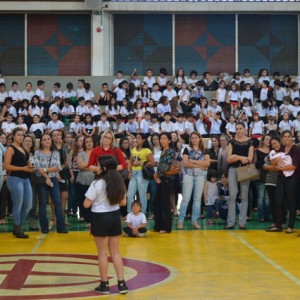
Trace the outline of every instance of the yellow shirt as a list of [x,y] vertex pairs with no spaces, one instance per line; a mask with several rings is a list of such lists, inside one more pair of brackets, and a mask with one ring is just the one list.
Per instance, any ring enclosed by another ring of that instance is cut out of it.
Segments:
[[141,161],[142,165],[140,166],[136,166],[132,165],[132,170],[135,171],[140,171],[142,170],[142,166],[147,160],[147,156],[153,152],[150,149],[146,148],[144,148],[139,151],[135,148],[134,147],[131,151],[131,155],[132,159],[130,160],[135,161],[137,159]]

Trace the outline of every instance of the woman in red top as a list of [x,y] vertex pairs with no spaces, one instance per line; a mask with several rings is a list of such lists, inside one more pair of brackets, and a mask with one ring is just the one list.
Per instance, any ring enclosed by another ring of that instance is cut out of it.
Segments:
[[100,141],[100,145],[92,150],[91,154],[90,155],[88,164],[89,170],[95,172],[99,172],[99,167],[97,163],[98,161],[98,157],[102,156],[103,155],[108,155],[115,156],[118,162],[117,171],[121,171],[127,167],[127,165],[121,150],[120,149],[115,147],[115,139],[114,135],[111,131],[107,131],[102,134]]

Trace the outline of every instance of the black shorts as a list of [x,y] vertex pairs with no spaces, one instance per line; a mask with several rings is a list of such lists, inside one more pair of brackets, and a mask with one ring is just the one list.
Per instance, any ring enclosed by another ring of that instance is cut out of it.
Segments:
[[117,236],[121,235],[122,231],[121,226],[121,219],[120,210],[115,210],[117,211],[98,213],[92,212],[91,229],[91,234],[96,237]]

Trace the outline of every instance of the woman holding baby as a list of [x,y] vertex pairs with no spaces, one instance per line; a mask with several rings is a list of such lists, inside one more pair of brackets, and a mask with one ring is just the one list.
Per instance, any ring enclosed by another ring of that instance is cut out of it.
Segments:
[[[280,151],[287,155],[291,156],[292,163],[284,165],[282,162],[283,158],[277,158],[272,160],[272,164],[278,172],[278,177],[276,186],[274,220],[276,225],[267,230],[269,232],[282,232],[282,227],[283,221],[285,217],[282,208],[285,205],[289,213],[288,225],[285,233],[289,234],[293,233],[294,225],[296,219],[297,199],[297,185],[299,181],[300,177],[300,151],[298,147],[293,144],[293,139],[291,131],[284,131],[282,134],[282,146]],[[293,172],[287,172],[285,171],[295,171]]]

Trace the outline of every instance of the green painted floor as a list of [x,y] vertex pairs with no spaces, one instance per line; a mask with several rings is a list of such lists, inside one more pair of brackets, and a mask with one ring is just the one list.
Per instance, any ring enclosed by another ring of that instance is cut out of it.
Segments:
[[[267,228],[272,222],[259,222],[256,212],[251,212],[251,221],[249,220],[246,227],[250,230],[255,230],[259,229],[263,230]],[[205,219],[198,220],[202,230],[223,230],[224,226],[226,225],[224,220],[220,219],[214,219],[215,224],[208,225],[206,217]],[[65,220],[71,225],[67,227],[69,231],[88,231],[90,230],[85,223],[80,223],[77,217],[69,217]],[[13,227],[12,217],[7,217],[8,225],[0,225],[0,232],[11,232]],[[184,226],[183,230],[193,230],[192,223],[190,219],[188,219],[184,222]],[[173,219],[173,230],[177,230],[178,218],[174,216]],[[153,228],[154,222],[153,220],[147,220],[148,224],[147,227],[149,231]],[[297,216],[297,220],[296,223],[295,228],[300,229],[300,216]],[[27,220],[23,230],[28,231],[29,229],[29,224]],[[51,229],[51,231],[55,231],[55,224]],[[38,220],[35,221],[38,227]],[[125,223],[123,222],[123,223],[125,227]],[[235,227],[238,229],[238,226]]]

